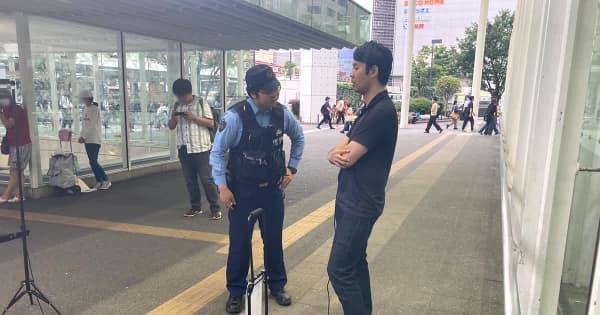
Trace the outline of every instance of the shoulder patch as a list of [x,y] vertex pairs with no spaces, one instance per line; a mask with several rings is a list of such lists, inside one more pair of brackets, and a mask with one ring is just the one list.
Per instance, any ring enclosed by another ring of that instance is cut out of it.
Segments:
[[224,118],[220,121],[219,126],[219,131],[223,132],[222,131],[226,128],[226,120]]

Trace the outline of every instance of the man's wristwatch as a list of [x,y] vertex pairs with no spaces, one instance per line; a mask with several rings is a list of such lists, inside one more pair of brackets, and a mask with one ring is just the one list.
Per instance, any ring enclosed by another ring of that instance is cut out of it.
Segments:
[[293,167],[289,166],[287,168],[289,169],[293,176],[294,175],[297,173],[297,169]]

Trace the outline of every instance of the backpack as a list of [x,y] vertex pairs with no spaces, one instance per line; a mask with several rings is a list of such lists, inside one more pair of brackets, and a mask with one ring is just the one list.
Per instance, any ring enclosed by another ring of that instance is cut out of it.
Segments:
[[[213,118],[212,120],[213,122],[213,126],[207,128],[209,132],[211,141],[211,143],[213,143],[215,138],[216,132],[218,128],[218,124],[219,120],[217,118],[221,115],[219,114],[221,113],[211,106],[209,106],[211,110],[211,114]],[[204,106],[203,104],[203,100],[204,99],[200,98],[200,105],[202,113],[202,116],[205,116]]]

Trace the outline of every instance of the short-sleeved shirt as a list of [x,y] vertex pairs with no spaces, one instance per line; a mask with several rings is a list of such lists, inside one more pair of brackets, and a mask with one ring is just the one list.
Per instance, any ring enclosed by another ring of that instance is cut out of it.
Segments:
[[15,121],[16,127],[18,130],[18,136],[15,128],[7,128],[6,134],[8,142],[10,146],[25,145],[31,143],[29,126],[28,121],[27,114],[26,110],[22,107],[17,105],[12,105],[5,108],[3,112],[6,118],[13,118]]
[[[200,153],[208,151],[212,149],[212,143],[209,129],[183,117],[184,116],[177,116],[178,122],[176,129],[176,142],[178,148],[186,147],[186,151],[191,154],[196,153]],[[210,106],[204,103],[200,97],[194,95],[194,100],[189,104],[184,104],[177,102],[174,107],[173,111],[178,112],[191,112],[200,117],[211,119],[213,119],[212,112]]]
[[349,142],[354,141],[364,146],[369,150],[351,168],[341,169],[338,178],[338,188],[336,200],[336,210],[346,211],[354,215],[365,217],[377,217],[381,215],[385,202],[385,191],[395,150],[398,130],[398,119],[394,105],[387,92],[384,91],[374,97],[372,101],[362,109],[347,137]]

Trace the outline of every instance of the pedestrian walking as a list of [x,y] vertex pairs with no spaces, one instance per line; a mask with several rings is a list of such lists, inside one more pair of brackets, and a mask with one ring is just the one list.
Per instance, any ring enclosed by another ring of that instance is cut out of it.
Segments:
[[460,118],[460,110],[456,100],[453,103],[452,112],[450,117],[451,119],[451,123],[446,125],[446,129],[448,129],[450,125],[453,125],[454,128],[452,129],[456,130],[458,129],[457,127],[458,121]]
[[[6,130],[6,135],[2,142],[6,141],[9,148],[8,158],[9,176],[9,180],[6,189],[0,198],[0,203],[20,201],[19,188],[19,176],[24,179],[24,171],[30,162],[32,149],[27,112],[23,106],[16,105],[10,89],[0,89],[0,119]],[[17,155],[17,149],[19,154]]]
[[394,105],[385,88],[391,72],[393,58],[390,50],[381,44],[371,41],[355,49],[353,57],[353,69],[351,74],[353,89],[361,95],[366,105],[360,112],[350,132],[328,154],[328,161],[333,165],[340,168],[335,206],[335,229],[332,247],[327,269],[330,280],[346,315],[371,315],[373,309],[368,264],[366,259],[368,240],[375,223],[383,212],[386,186],[396,145],[398,126],[398,119]]
[[497,98],[493,96],[486,113],[485,118],[486,123],[479,131],[480,134],[484,135],[491,135],[493,131],[496,136],[499,132],[497,128],[497,113],[498,109],[497,104]]
[[330,98],[328,95],[325,99],[325,102],[321,107],[320,111],[323,116],[323,119],[318,123],[317,128],[320,129],[321,124],[325,123],[326,121],[329,125],[330,129],[335,129],[332,125],[332,120],[331,115],[332,109],[329,103]]
[[78,142],[84,145],[88,158],[90,166],[94,174],[96,181],[96,185],[92,188],[95,190],[108,190],[112,185],[102,166],[99,164],[98,159],[101,146],[101,124],[102,124],[99,105],[94,101],[92,93],[88,89],[80,92],[79,98],[81,103],[85,106],[82,115],[82,127],[80,136]]
[[199,176],[210,207],[210,219],[215,220],[221,219],[218,191],[213,178],[209,161],[212,145],[210,128],[214,127],[212,112],[209,105],[203,102],[201,98],[193,94],[191,82],[185,79],[177,79],[173,84],[172,90],[178,100],[174,105],[168,125],[170,130],[175,130],[178,154],[190,200],[191,208],[185,213],[183,217],[193,217],[204,212],[201,208],[201,196],[198,178]]
[[345,124],[345,116],[347,108],[346,108],[344,100],[340,97],[337,103],[336,104],[336,114],[337,112],[336,124],[340,124],[340,120],[342,124]]
[[[228,209],[229,227],[229,249],[226,275],[229,297],[226,303],[226,311],[231,314],[237,314],[242,311],[244,294],[247,287],[247,276],[249,268],[249,237],[248,217],[250,212],[260,207],[265,211],[259,219],[266,260],[268,284],[271,294],[280,306],[290,306],[293,298],[286,292],[287,275],[284,262],[282,238],[284,215],[284,192],[295,176],[304,149],[304,136],[301,126],[289,110],[277,102],[280,84],[276,78],[271,67],[264,65],[256,65],[249,69],[245,76],[248,98],[233,105],[224,116],[215,139],[215,143],[210,159],[215,180],[219,188],[221,203]],[[290,158],[287,167],[283,143],[284,134],[288,135],[291,140]]]
[[473,132],[474,128],[474,118],[473,103],[474,97],[472,96],[468,96],[467,101],[467,103],[463,111],[464,120],[462,128],[462,131],[465,131],[465,127],[466,127],[468,122],[470,122],[471,128],[471,132]]
[[439,104],[438,103],[438,98],[433,96],[432,100],[432,104],[431,109],[430,118],[426,127],[425,132],[425,133],[429,133],[429,131],[432,125],[437,129],[439,133],[442,133],[443,129],[438,125],[437,120],[438,117],[441,113],[441,108]]

